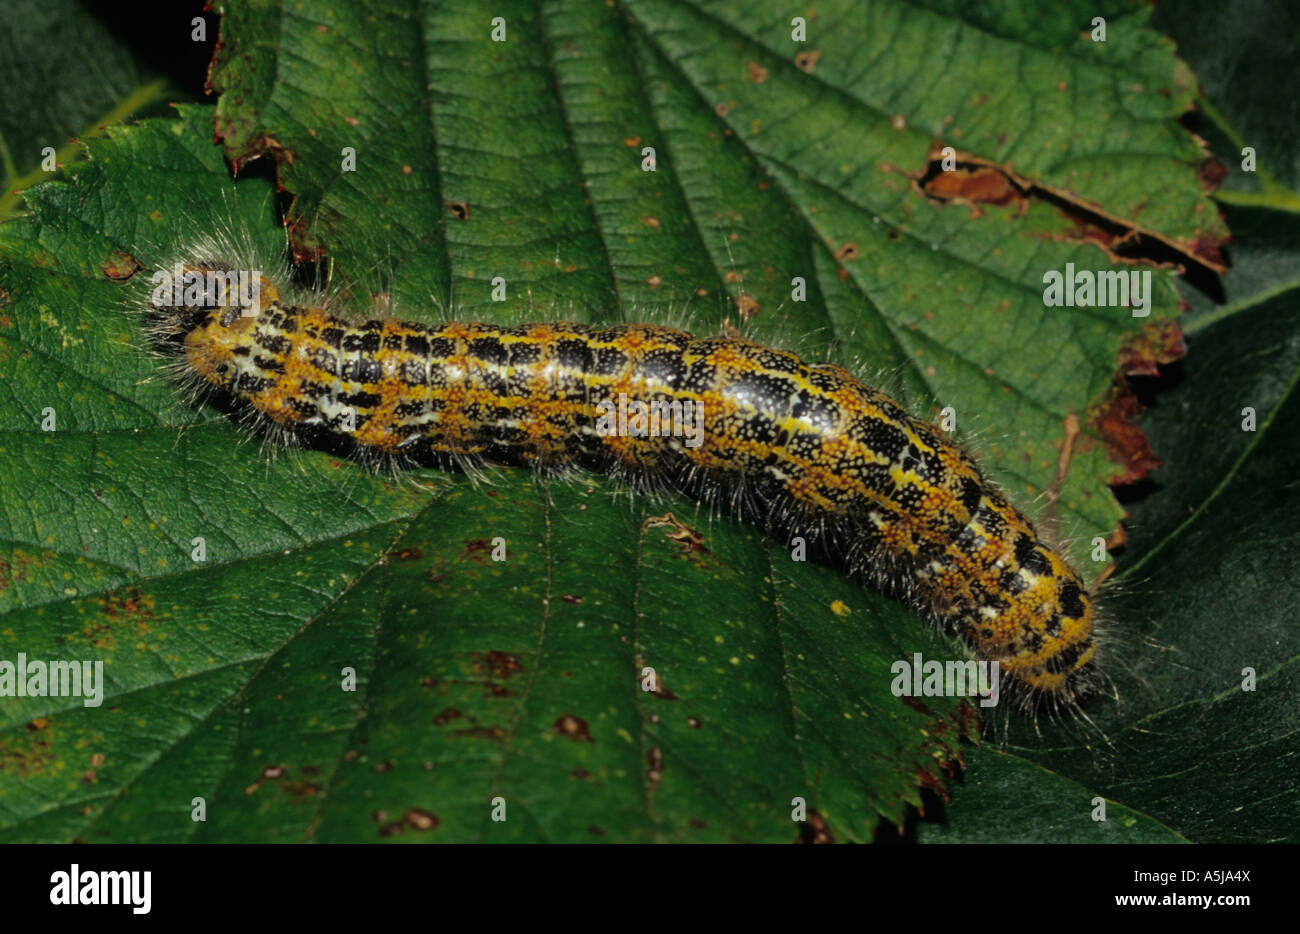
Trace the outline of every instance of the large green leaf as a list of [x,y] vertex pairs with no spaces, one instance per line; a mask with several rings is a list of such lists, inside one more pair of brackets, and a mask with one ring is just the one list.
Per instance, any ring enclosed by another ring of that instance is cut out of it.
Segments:
[[[1154,490],[1133,507],[1119,582],[1109,600],[1115,634],[1111,668],[1122,703],[1089,708],[1114,745],[1103,754],[1081,750],[1059,731],[1001,755],[971,754],[969,774],[979,780],[960,785],[934,825],[918,824],[920,840],[1031,839],[1045,822],[1059,825],[1057,839],[1087,839],[1098,830],[1083,785],[1137,808],[1197,842],[1295,841],[1300,803],[1294,743],[1298,723],[1294,705],[1300,644],[1293,623],[1300,596],[1294,572],[1300,560],[1291,528],[1300,518],[1294,480],[1300,415],[1295,389],[1300,376],[1300,200],[1295,189],[1294,154],[1279,141],[1293,138],[1300,127],[1294,106],[1278,102],[1271,89],[1280,66],[1290,66],[1297,40],[1293,9],[1286,3],[1256,3],[1224,10],[1200,3],[1163,18],[1204,80],[1195,130],[1213,141],[1215,154],[1228,169],[1221,195],[1234,237],[1225,301],[1217,307],[1193,289],[1183,293],[1191,309],[1184,322],[1188,352],[1140,422],[1167,467],[1153,473]],[[990,829],[988,812],[1022,785],[1025,769],[1051,768],[1061,790],[1002,809],[1000,830]],[[1248,143],[1258,149],[1257,172],[1242,171],[1241,147]],[[1246,667],[1258,674],[1254,692],[1241,689]],[[1255,413],[1255,431],[1243,430],[1247,406]]]
[[[552,482],[504,471],[482,486],[436,471],[393,480],[315,452],[270,456],[219,414],[179,399],[142,343],[123,271],[161,267],[197,232],[225,229],[267,258],[284,249],[272,187],[258,178],[233,184],[210,135],[214,122],[234,165],[269,151],[296,200],[289,219],[296,252],[324,251],[355,309],[381,299],[407,318],[534,316],[606,321],[691,312],[705,329],[744,309],[756,334],[880,368],[920,411],[952,404],[990,471],[1026,506],[1055,483],[1069,416],[1087,421],[1110,385],[1121,342],[1141,324],[1124,309],[1044,309],[1042,271],[1109,262],[1061,202],[1020,194],[1003,204],[936,203],[915,189],[936,139],[1189,250],[1224,233],[1197,180],[1198,144],[1172,121],[1190,102],[1190,76],[1132,4],[1114,4],[1106,45],[1086,39],[1092,7],[1004,19],[943,4],[820,5],[803,44],[790,42],[790,11],[775,4],[576,3],[426,5],[229,4],[214,79],[220,106],[113,132],[64,180],[25,193],[33,216],[0,229],[0,353],[11,376],[2,400],[3,656],[102,658],[110,681],[102,709],[36,699],[6,700],[0,734],[0,825],[9,839],[793,840],[803,835],[868,840],[881,817],[896,822],[957,760],[974,721],[952,698],[905,705],[888,692],[892,660],[956,652],[907,611],[728,519],[701,515],[685,500],[628,498],[602,479]],[[1086,428],[1059,493],[1060,516],[1080,555],[1119,518],[1104,441]],[[1172,272],[1156,270],[1153,322],[1175,313]],[[1151,840],[1160,827],[1136,817],[1117,836]],[[934,43],[949,51],[940,80],[924,80]],[[789,822],[796,796],[820,815],[809,825]],[[1107,124],[1107,135],[1077,134],[1074,114]],[[489,281],[505,276],[511,301],[491,303]],[[640,690],[645,666],[662,680],[656,694]],[[642,146],[656,147],[657,171],[642,172]],[[492,17],[504,16],[507,42],[491,42]],[[808,301],[791,301],[794,276],[808,281]],[[194,797],[208,801],[208,821],[190,820]],[[340,172],[345,146],[356,150],[357,172]],[[344,668],[358,672],[357,691],[340,690]],[[190,560],[195,537],[206,539],[206,561]],[[491,560],[495,538],[505,539],[508,560]],[[58,430],[37,430],[50,407]],[[499,796],[510,818],[491,820]]]
[[[1290,525],[1300,520],[1293,466],[1300,461],[1300,403],[1294,390],[1300,375],[1300,312],[1293,293],[1267,299],[1206,327],[1189,326],[1186,372],[1196,374],[1165,394],[1142,421],[1157,448],[1173,467],[1154,474],[1163,487],[1133,512],[1136,546],[1121,562],[1126,568],[1108,606],[1114,632],[1109,667],[1121,702],[1090,705],[1089,711],[1110,744],[1091,734],[1091,748],[1082,748],[1070,731],[1047,728],[1044,737],[1026,733],[1002,756],[979,751],[970,755],[970,773],[978,782],[968,799],[962,786],[943,815],[942,839],[989,840],[988,807],[1021,782],[1026,760],[1146,814],[1197,842],[1252,842],[1296,839],[1300,799],[1294,736],[1300,727],[1294,704],[1300,657],[1293,616],[1300,599],[1295,573],[1300,557]],[[1033,835],[1044,822],[1065,825],[1057,839],[1085,840],[1095,831],[1090,814],[1092,791],[1067,787],[1003,813],[1003,838]],[[1241,430],[1246,405],[1257,410],[1257,431]],[[1247,667],[1257,675],[1254,690],[1242,690]],[[933,838],[923,823],[917,837]]]

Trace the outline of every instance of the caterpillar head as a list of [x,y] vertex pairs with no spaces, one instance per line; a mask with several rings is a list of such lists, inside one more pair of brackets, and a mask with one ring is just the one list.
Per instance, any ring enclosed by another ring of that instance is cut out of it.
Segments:
[[233,327],[236,318],[256,318],[263,309],[279,302],[279,293],[275,286],[257,270],[243,270],[220,262],[175,263],[172,267],[157,270],[151,277],[151,291],[147,310],[152,336],[161,341],[174,341],[183,337],[212,315],[218,316],[225,327]]
[[238,269],[219,262],[180,263],[154,273],[147,313],[149,334],[161,349],[182,355],[194,375],[219,388],[229,388],[235,374],[234,360],[240,346],[247,346],[248,334],[265,311],[279,304],[278,289],[258,271]]
[[1096,655],[1096,641],[1094,635],[1094,603],[1079,575],[1052,546],[1025,538],[1017,547],[1020,578],[1028,584],[1014,599],[1003,615],[1011,635],[1000,665],[1033,691],[1070,698],[1087,692],[1088,673]]

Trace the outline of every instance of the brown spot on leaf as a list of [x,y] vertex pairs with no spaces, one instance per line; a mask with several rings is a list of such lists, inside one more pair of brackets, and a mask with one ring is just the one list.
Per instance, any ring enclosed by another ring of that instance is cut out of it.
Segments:
[[297,801],[312,797],[320,793],[320,787],[313,783],[307,782],[289,781],[284,783],[280,786],[283,792],[287,794]]
[[523,666],[518,657],[511,653],[496,650],[492,650],[479,657],[479,661],[488,671],[492,676],[502,679],[507,679],[512,675],[523,670]]
[[570,714],[566,714],[558,718],[553,725],[553,730],[560,735],[565,736],[576,741],[596,742],[590,733],[589,726],[586,720]]
[[1169,364],[1185,356],[1186,349],[1181,328],[1175,321],[1165,319],[1147,324],[1138,332],[1127,337],[1120,351],[1119,366],[1122,373],[1129,376],[1159,376],[1159,366]]
[[934,199],[973,204],[986,203],[1004,205],[1025,200],[1021,194],[1004,173],[994,168],[977,167],[973,168],[957,168],[950,171],[941,171],[922,185],[923,190]]
[[456,731],[457,736],[463,736],[482,739],[498,740],[504,737],[505,733],[504,729],[498,726],[491,727],[475,727]]
[[708,553],[709,549],[703,545],[703,536],[699,531],[678,520],[671,511],[661,515],[648,517],[642,524],[643,533],[653,528],[667,528],[666,537],[680,546],[682,554],[690,557],[702,553]]
[[852,261],[858,258],[859,252],[857,245],[853,243],[845,243],[838,249],[834,255],[836,260],[840,262]]
[[472,540],[464,540],[464,550],[463,555],[479,564],[486,565],[490,564],[490,553],[492,549],[492,542],[487,539],[474,539]]
[[131,587],[123,591],[111,592],[98,601],[104,609],[105,615],[111,617],[140,615],[147,619],[152,619],[154,602],[152,597],[145,596],[137,587]]
[[408,548],[400,550],[394,554],[394,558],[399,561],[416,560],[423,557],[422,549],[417,548]]
[[748,62],[746,66],[748,77],[750,81],[756,84],[762,84],[768,79],[768,70],[756,62]]
[[674,701],[680,700],[679,696],[674,693],[665,686],[662,676],[657,673],[654,680],[655,689],[649,692],[651,695],[661,700]]
[[579,605],[584,602],[584,598],[578,595],[572,594],[563,594],[559,596],[563,602],[575,605]]
[[1111,484],[1122,485],[1136,482],[1163,464],[1155,455],[1144,432],[1136,423],[1135,416],[1143,409],[1125,380],[1120,379],[1121,384],[1113,389],[1107,403],[1099,412],[1093,423],[1096,429],[1106,441],[1108,457],[1121,468],[1119,473],[1110,480]]
[[736,298],[736,306],[740,317],[743,321],[747,322],[753,319],[758,313],[761,307],[759,302],[752,296],[742,291]]
[[1219,271],[1225,271],[1226,263],[1222,249],[1224,242],[1209,235],[1201,235],[1194,240],[1192,246],[1192,254],[1212,269]]
[[450,212],[453,217],[459,220],[467,220],[470,214],[470,209],[467,202],[449,201],[447,205]]
[[1203,161],[1198,168],[1198,177],[1205,191],[1212,192],[1217,189],[1228,176],[1230,171],[1227,165],[1215,158],[1211,157]]
[[806,73],[812,73],[816,66],[822,54],[821,50],[807,50],[796,54],[794,58],[794,64],[802,71]]
[[14,580],[26,580],[26,564],[31,563],[35,559],[24,560],[20,552],[14,552],[13,557],[17,564],[17,568],[7,559],[0,558],[0,594],[8,590]]
[[143,264],[132,255],[115,250],[101,265],[101,269],[107,278],[116,281],[127,281],[145,268]]
[[461,718],[462,714],[459,710],[453,707],[449,707],[435,716],[432,721],[433,725],[440,726],[446,725],[450,720]]
[[437,827],[440,822],[439,818],[431,812],[420,808],[412,808],[407,810],[404,817],[407,824],[418,831],[428,831]]
[[154,615],[154,597],[143,593],[138,587],[130,587],[125,590],[110,592],[94,599],[103,610],[103,619],[88,614],[85,618],[80,636],[98,648],[113,648],[117,636],[135,639],[144,639],[151,631],[151,625]]
[[46,730],[30,731],[17,735],[12,739],[0,739],[0,772],[13,772],[24,779],[47,771],[54,764],[52,745]]
[[1186,351],[1181,328],[1173,321],[1163,320],[1150,323],[1126,339],[1119,356],[1120,373],[1105,402],[1093,417],[1091,425],[1106,442],[1108,458],[1122,468],[1110,482],[1115,485],[1135,483],[1163,464],[1154,452],[1145,433],[1136,423],[1136,415],[1143,410],[1126,377],[1135,375],[1148,376],[1159,375],[1160,367],[1180,359]]
[[283,776],[286,770],[283,766],[276,765],[265,767],[262,772],[262,778],[269,780],[277,780]]
[[814,809],[809,809],[806,819],[800,827],[799,838],[796,842],[802,844],[829,844],[834,843],[834,839],[824,818]]
[[649,752],[647,758],[648,766],[647,773],[647,779],[652,786],[658,785],[662,781],[664,766],[662,751],[659,747],[653,747]]

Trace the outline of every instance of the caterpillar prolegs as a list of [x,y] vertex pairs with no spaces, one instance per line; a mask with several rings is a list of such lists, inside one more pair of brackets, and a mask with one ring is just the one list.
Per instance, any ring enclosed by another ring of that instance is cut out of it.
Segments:
[[[982,473],[973,458],[945,436],[839,366],[817,363],[734,336],[702,337],[658,325],[630,324],[601,328],[561,321],[510,326],[455,321],[433,326],[390,319],[349,322],[321,308],[284,302],[274,284],[260,278],[253,299],[233,288],[216,289],[200,307],[155,295],[151,308],[155,336],[176,350],[178,369],[198,386],[222,391],[288,431],[321,430],[348,438],[363,450],[394,456],[520,461],[546,468],[583,464],[682,483],[701,478],[744,494],[764,515],[780,517],[784,526],[836,528],[854,569],[903,592],[1031,694],[1071,701],[1090,685],[1096,650],[1093,602],[1079,575]],[[684,411],[701,419],[694,438],[668,432],[611,432],[608,422],[629,399],[676,415]],[[186,266],[186,274],[227,274],[231,270],[206,264]]]

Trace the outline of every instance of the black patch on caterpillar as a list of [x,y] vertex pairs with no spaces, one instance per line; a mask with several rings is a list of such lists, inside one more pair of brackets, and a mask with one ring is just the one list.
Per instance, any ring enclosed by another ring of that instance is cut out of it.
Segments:
[[427,358],[430,354],[430,344],[429,340],[425,335],[419,334],[407,334],[405,342],[405,351],[409,354],[422,358]]
[[[364,333],[343,333],[341,347],[344,352],[354,354],[372,355],[380,349],[380,334],[371,331]],[[378,361],[366,361],[377,363]]]
[[1022,534],[1017,538],[1014,548],[1014,556],[1019,566],[1035,575],[1042,576],[1050,573],[1051,567],[1049,562],[1039,549],[1036,541],[1028,536]]
[[1059,596],[1062,612],[1069,618],[1081,618],[1085,613],[1085,608],[1080,588],[1072,581],[1066,581],[1061,587]]
[[359,409],[372,408],[379,405],[382,401],[382,396],[377,393],[362,390],[351,393],[339,393],[338,400],[343,404]]
[[487,337],[471,340],[468,344],[468,354],[482,362],[493,366],[504,367],[509,361],[509,355],[505,345],[496,338]]
[[283,362],[272,357],[263,356],[259,354],[253,358],[254,364],[264,371],[276,373],[285,373],[285,366]]
[[[367,354],[355,353],[344,358],[342,369],[342,378],[347,381],[368,384],[379,382],[382,377],[382,366],[379,360]],[[375,344],[379,343],[376,337]]]

